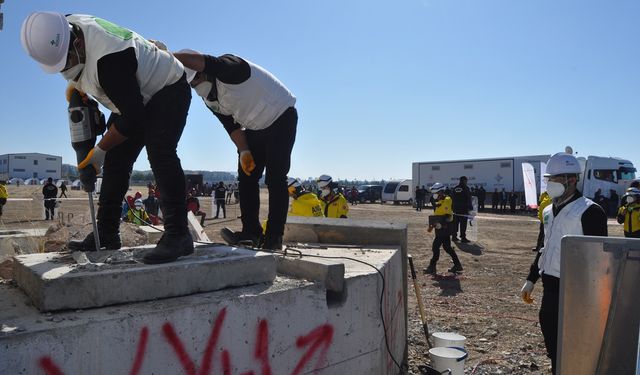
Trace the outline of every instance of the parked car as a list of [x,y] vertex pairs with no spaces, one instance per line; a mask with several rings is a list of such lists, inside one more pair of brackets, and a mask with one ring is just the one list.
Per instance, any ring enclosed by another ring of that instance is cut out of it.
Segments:
[[383,186],[381,185],[360,185],[358,188],[358,199],[360,203],[369,202],[373,203],[377,201],[381,201]]

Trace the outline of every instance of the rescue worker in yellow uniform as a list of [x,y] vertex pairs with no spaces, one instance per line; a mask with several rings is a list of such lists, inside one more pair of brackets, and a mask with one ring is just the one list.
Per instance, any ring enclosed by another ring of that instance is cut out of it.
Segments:
[[332,177],[328,175],[321,175],[317,181],[318,187],[320,188],[321,194],[320,198],[322,202],[324,215],[328,218],[347,218],[349,207],[347,203],[347,199],[340,193],[335,191],[335,185],[332,180]]
[[0,218],[2,215],[3,211],[3,207],[6,203],[8,198],[8,193],[5,185],[5,181],[3,180],[1,181],[0,182]]
[[323,205],[321,201],[315,193],[305,190],[300,180],[295,178],[288,178],[288,190],[289,196],[293,198],[290,210],[288,214],[290,216],[323,217],[324,217]]
[[134,207],[130,208],[127,214],[126,221],[138,225],[149,225],[150,219],[147,213],[144,208],[143,201],[139,198],[134,201]]
[[441,245],[444,249],[446,253],[450,255],[454,264],[447,272],[456,273],[463,271],[461,263],[455,251],[451,245],[450,230],[453,220],[452,199],[445,194],[445,186],[441,183],[435,183],[430,189],[436,202],[433,218],[438,220],[430,219],[428,231],[431,232],[435,227],[435,237],[432,246],[432,250],[433,254],[428,267],[424,269],[424,273],[433,275],[437,274],[436,265],[439,259]]
[[627,189],[626,193],[623,195],[622,199],[623,205],[618,209],[617,222],[624,225],[624,236],[631,238],[640,238],[640,189],[633,187]]
[[538,207],[538,218],[540,222],[540,226],[539,235],[537,241],[536,247],[533,248],[532,251],[538,252],[543,245],[544,240],[543,219],[543,212],[544,208],[551,204],[552,200],[547,191],[543,191],[539,198]]

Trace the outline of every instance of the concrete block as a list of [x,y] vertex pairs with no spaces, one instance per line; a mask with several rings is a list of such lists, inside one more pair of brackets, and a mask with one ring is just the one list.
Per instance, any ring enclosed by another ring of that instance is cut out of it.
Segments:
[[18,286],[30,297],[37,308],[43,311],[70,309],[82,309],[117,304],[180,296],[223,289],[229,287],[241,286],[273,281],[276,275],[276,260],[271,254],[224,246],[198,248],[193,256],[179,258],[176,262],[154,265],[148,265],[137,263],[132,259],[150,247],[140,247],[124,249],[117,251],[106,251],[87,253],[90,263],[78,264],[70,254],[58,253],[28,254],[15,257],[14,268],[14,278]]
[[149,241],[149,243],[157,243],[160,239],[162,236],[164,228],[163,225],[154,225],[153,227],[149,226],[140,226],[139,229],[146,233]]
[[19,254],[28,254],[42,251],[44,244],[44,237],[46,233],[46,229],[32,228],[24,228],[26,229],[4,230],[0,230],[0,262]]
[[338,292],[343,291],[344,283],[345,265],[336,261],[316,258],[289,258],[279,257],[277,265],[277,273],[296,278],[300,278],[312,281],[320,282],[328,290]]

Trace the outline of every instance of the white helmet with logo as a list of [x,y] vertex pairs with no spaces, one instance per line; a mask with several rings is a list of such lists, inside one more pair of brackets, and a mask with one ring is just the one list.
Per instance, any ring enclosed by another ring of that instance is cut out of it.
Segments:
[[548,177],[552,176],[570,174],[580,174],[582,170],[580,165],[576,157],[567,153],[561,152],[555,154],[551,156],[547,163],[546,172],[543,177]]
[[301,194],[304,190],[304,189],[301,182],[298,178],[289,177],[287,181],[289,195],[296,197]]
[[324,174],[318,178],[317,183],[318,187],[321,189],[330,185],[332,181],[332,177],[328,175]]
[[436,182],[431,186],[430,190],[432,194],[436,194],[444,191],[446,188],[443,183]]
[[137,199],[134,201],[134,205],[136,209],[141,209],[143,207],[143,203],[142,199]]
[[48,73],[56,73],[62,71],[66,64],[70,38],[70,25],[66,18],[63,14],[51,12],[34,12],[28,16],[22,24],[21,33],[21,39],[22,45],[26,52],[41,65],[41,68]]

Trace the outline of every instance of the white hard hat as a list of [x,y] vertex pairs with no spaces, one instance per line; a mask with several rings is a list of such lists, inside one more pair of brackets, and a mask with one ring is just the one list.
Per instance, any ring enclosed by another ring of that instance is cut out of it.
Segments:
[[547,163],[546,172],[543,177],[548,177],[557,175],[572,174],[581,174],[581,168],[579,163],[576,157],[570,154],[561,152],[555,154],[551,156]]
[[[195,76],[197,72],[185,66],[184,69],[187,76],[187,82],[189,83],[192,81]],[[195,53],[200,54],[200,52],[194,50],[188,49],[182,49],[176,52],[179,53]]]
[[297,178],[289,177],[287,181],[288,188],[289,187],[299,187],[302,185],[301,181]]
[[632,187],[626,189],[625,196],[640,196],[640,189]]
[[142,207],[143,205],[143,201],[140,199],[136,199],[134,202],[134,206],[138,208]]
[[441,183],[437,182],[431,186],[430,190],[432,194],[435,194],[445,190],[445,186]]
[[321,188],[328,186],[332,181],[332,177],[328,175],[324,174],[320,176],[317,181],[318,187]]
[[21,33],[21,39],[22,45],[26,52],[41,65],[41,68],[48,73],[56,73],[62,71],[66,64],[70,38],[70,25],[63,14],[51,12],[34,12],[28,16],[22,24]]

